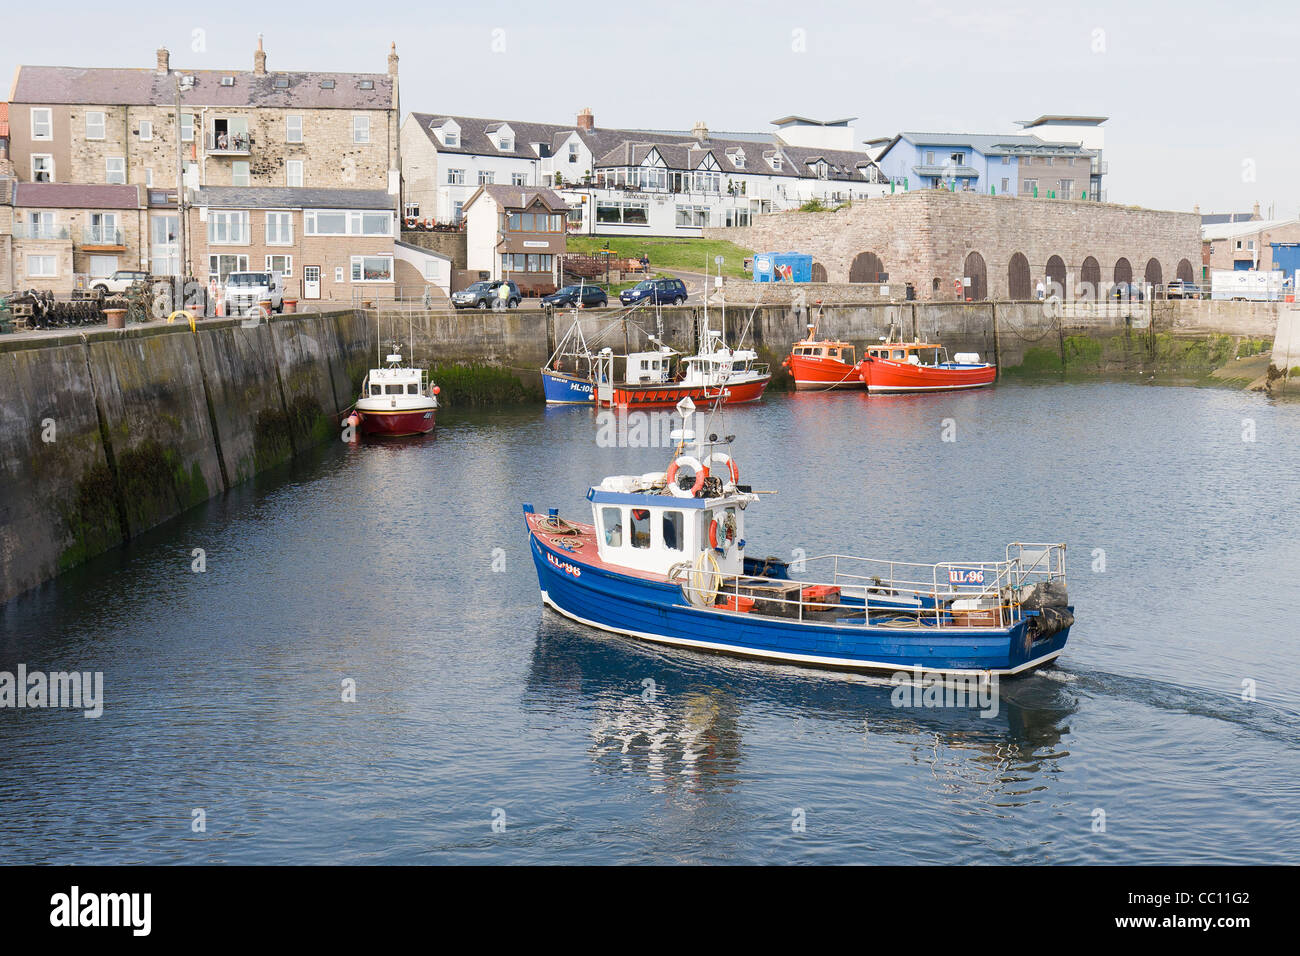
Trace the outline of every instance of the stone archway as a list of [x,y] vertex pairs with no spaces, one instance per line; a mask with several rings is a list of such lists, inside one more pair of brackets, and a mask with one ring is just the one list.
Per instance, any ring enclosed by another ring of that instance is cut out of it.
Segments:
[[828,281],[828,275],[825,266],[819,262],[813,262],[811,269],[811,281],[817,283],[824,283]]
[[1126,257],[1121,257],[1115,263],[1113,275],[1114,284],[1131,283],[1133,274],[1130,261]]
[[1045,269],[1047,283],[1048,287],[1047,296],[1055,295],[1063,298],[1065,293],[1066,273],[1066,266],[1064,260],[1059,255],[1053,255],[1048,259]]
[[974,301],[982,301],[988,298],[988,288],[986,264],[981,254],[973,251],[966,257],[963,269],[963,276],[970,278],[971,284],[965,291],[965,298]]
[[1008,295],[1011,300],[1026,300],[1032,298],[1032,286],[1030,269],[1027,258],[1022,253],[1018,252],[1012,256],[1008,266]]
[[1185,258],[1180,260],[1177,266],[1176,273],[1177,278],[1184,282],[1191,283],[1195,283],[1195,275],[1193,267],[1189,260]]
[[874,252],[863,252],[856,256],[852,262],[849,273],[849,283],[876,283],[882,281],[880,277],[885,271],[881,260]]
[[1157,286],[1161,285],[1163,281],[1163,275],[1162,268],[1158,260],[1154,257],[1149,259],[1146,265],[1144,276],[1146,283]]
[[1086,300],[1095,301],[1101,299],[1101,272],[1098,260],[1092,256],[1088,256],[1083,261],[1080,268],[1080,274],[1078,295]]

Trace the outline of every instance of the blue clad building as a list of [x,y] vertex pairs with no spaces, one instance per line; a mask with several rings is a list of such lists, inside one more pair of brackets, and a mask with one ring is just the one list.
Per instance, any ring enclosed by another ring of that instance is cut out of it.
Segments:
[[1086,198],[1092,176],[1094,153],[1076,144],[1050,142],[1028,134],[966,134],[903,132],[894,137],[876,159],[881,170],[897,190],[935,188],[1000,195],[1053,196],[1057,198]]

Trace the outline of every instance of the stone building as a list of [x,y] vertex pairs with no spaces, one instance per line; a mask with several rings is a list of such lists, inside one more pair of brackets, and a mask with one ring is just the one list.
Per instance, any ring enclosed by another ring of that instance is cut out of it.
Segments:
[[0,273],[0,288],[37,289],[69,294],[79,284],[84,287],[92,286],[95,279],[108,277],[119,269],[141,269],[137,252],[148,220],[144,188],[127,184],[13,183],[12,215],[7,232],[13,239],[7,272]]
[[[159,192],[147,227],[119,254],[124,266],[150,266],[156,275],[170,274],[178,262],[176,194],[183,178],[182,196],[205,187],[314,189],[333,188],[386,192],[388,209],[396,210],[400,178],[398,56],[391,48],[385,73],[272,71],[260,37],[250,70],[175,69],[167,49],[158,49],[153,69],[19,66],[9,103],[10,155],[20,183],[125,185]],[[73,267],[79,269],[85,257],[76,253]]]
[[1275,252],[1278,245],[1290,245],[1300,242],[1300,218],[1266,220],[1257,218],[1252,220],[1213,223],[1202,226],[1203,254],[1202,261],[1208,270],[1248,270],[1269,271],[1286,268],[1284,264],[1276,261]]
[[836,283],[886,283],[897,298],[910,283],[919,299],[954,299],[958,282],[966,299],[1031,299],[1040,279],[1049,290],[1055,284],[1066,296],[1103,295],[1118,282],[1162,284],[1176,276],[1194,282],[1200,257],[1200,223],[1197,214],[1160,211],[1088,201],[982,195],[975,193],[922,190],[867,200],[830,213],[787,212],[761,216],[750,227],[706,230],[706,237],[730,240],[755,251],[791,250],[813,255],[815,279]]

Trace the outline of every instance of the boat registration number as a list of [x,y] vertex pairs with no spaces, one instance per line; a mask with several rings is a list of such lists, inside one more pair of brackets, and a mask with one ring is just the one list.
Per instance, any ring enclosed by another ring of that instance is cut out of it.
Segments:
[[981,568],[949,568],[948,575],[950,584],[967,585],[983,585],[985,581],[985,570]]

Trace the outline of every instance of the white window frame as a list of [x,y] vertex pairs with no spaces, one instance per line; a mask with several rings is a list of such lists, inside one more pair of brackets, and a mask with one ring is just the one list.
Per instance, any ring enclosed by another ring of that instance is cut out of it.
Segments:
[[[265,256],[266,261],[265,270],[269,272],[279,272],[283,277],[288,278],[293,277],[293,256],[290,254],[269,254]],[[279,270],[275,269],[272,261],[276,259],[282,259],[284,262],[284,267]]]
[[[85,138],[88,140],[102,140],[106,138],[106,129],[107,117],[104,111],[91,110],[85,112],[84,116],[85,128]],[[97,130],[97,134],[92,131],[92,117],[98,117]]]
[[153,174],[152,168],[148,167],[143,168],[144,178],[144,184],[148,187],[153,187]]
[[[53,154],[37,154],[35,153],[31,155],[31,182],[55,182],[55,166]],[[49,179],[40,181],[37,177],[37,160],[44,160],[48,161],[48,169]]]
[[[350,278],[353,283],[364,284],[384,283],[393,281],[393,265],[394,257],[390,255],[355,255],[350,257]],[[365,259],[385,259],[389,263],[388,270],[388,277],[383,279],[373,279],[357,278],[358,270],[364,276],[364,263]]]
[[510,137],[499,137],[498,149],[503,152],[512,152],[514,148],[514,140]]
[[459,148],[459,131],[452,129],[444,129],[440,131],[444,147]]
[[[391,210],[358,210],[310,209],[304,211],[304,236],[346,236],[391,237],[393,233],[393,214]],[[344,232],[320,232],[317,227],[318,217],[322,214],[344,217]],[[381,216],[385,218],[385,225],[382,231],[365,230],[367,217],[377,218]]]
[[[127,180],[125,157],[119,156],[107,156],[105,159],[105,182],[109,184],[126,184]],[[116,174],[113,170],[113,166],[114,162],[121,164]],[[120,179],[114,179],[114,175],[120,175]]]
[[195,114],[191,112],[182,111],[181,116],[181,138],[183,142],[193,142],[195,134]]
[[[303,116],[300,114],[286,114],[285,119],[285,141],[288,143],[303,143]],[[296,134],[295,136],[294,124],[290,121],[296,121]]]
[[[58,278],[58,259],[57,255],[37,254],[27,254],[25,258],[25,273],[28,278]],[[42,263],[47,259],[51,264],[52,271],[46,272],[41,266],[41,271],[33,271],[32,264],[34,260]]]
[[526,174],[519,172],[511,172],[511,186],[523,187],[527,185],[526,180]]
[[371,142],[370,117],[364,114],[354,114],[352,121],[352,138],[354,143],[359,144],[367,144]]
[[[53,132],[52,109],[48,107],[32,107],[30,111],[30,119],[31,139],[37,141],[53,141]],[[45,129],[44,134],[38,133],[38,127],[43,125]],[[38,118],[38,114],[43,114],[43,120]]]
[[[302,187],[305,183],[305,162],[302,160],[291,159],[286,161],[285,171],[286,175],[286,187]],[[295,168],[297,173],[296,182],[293,173]]]
[[447,185],[464,185],[464,178],[465,170],[462,168],[448,168],[447,173]]
[[478,185],[483,185],[494,184],[494,171],[480,169],[478,172]]
[[[249,271],[247,254],[219,253],[221,254],[209,254],[209,259],[208,274],[210,278],[219,278],[220,272],[220,266],[219,259],[223,257],[228,257],[236,260],[234,269],[230,270],[232,272],[244,272]],[[216,265],[215,269],[212,267]]]
[[[249,232],[249,213],[245,210],[208,210],[208,245],[233,246],[248,246],[250,241]],[[226,238],[217,238],[217,227],[220,222],[225,225]],[[239,226],[237,238],[231,227],[232,223]]]
[[267,211],[265,215],[265,241],[267,246],[292,246],[294,242],[293,213],[288,211]]
[[142,141],[152,141],[153,137],[153,124],[151,120],[141,120],[139,126],[139,134],[138,138]]
[[251,167],[249,161],[233,161],[231,165],[231,180],[232,186],[241,187],[248,187],[251,183]]

